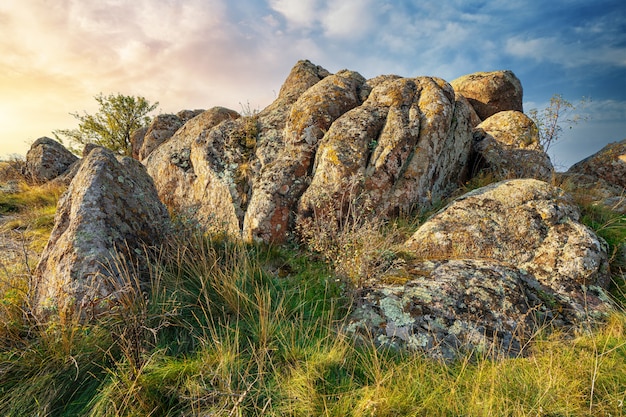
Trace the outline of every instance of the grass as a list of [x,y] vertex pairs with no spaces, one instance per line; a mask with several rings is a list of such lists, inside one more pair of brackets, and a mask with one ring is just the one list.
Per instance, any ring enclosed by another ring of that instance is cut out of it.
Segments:
[[[393,225],[372,222],[354,223],[338,241],[328,243],[328,257],[301,248],[246,245],[218,236],[207,236],[184,226],[160,248],[147,248],[151,260],[146,277],[131,268],[126,270],[124,281],[116,284],[121,296],[109,315],[88,324],[69,319],[41,324],[28,315],[28,268],[18,266],[25,258],[15,257],[17,275],[4,275],[0,296],[1,315],[0,372],[0,415],[13,416],[502,416],[620,416],[626,414],[626,313],[618,310],[605,320],[571,333],[537,333],[527,357],[491,358],[468,354],[453,362],[438,361],[421,354],[380,349],[371,344],[354,341],[342,331],[351,301],[350,290],[358,281],[369,277],[348,258],[358,256],[366,263],[393,249],[394,244],[417,225],[405,218]],[[25,187],[14,197],[9,230],[21,230],[29,242],[41,240],[51,231],[53,208],[59,190]],[[623,240],[624,221],[589,209],[585,219],[615,247]],[[151,281],[151,292],[140,291],[144,280]],[[30,255],[35,257],[42,245],[29,246]],[[353,243],[341,251],[340,244]]]

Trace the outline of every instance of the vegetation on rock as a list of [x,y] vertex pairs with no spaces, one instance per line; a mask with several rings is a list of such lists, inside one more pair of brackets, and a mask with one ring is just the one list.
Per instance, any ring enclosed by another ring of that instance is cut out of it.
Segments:
[[[401,241],[411,234],[420,218],[407,217],[390,225],[360,222],[343,231],[342,243],[354,246],[339,258],[331,246],[327,262],[305,248],[242,244],[219,236],[208,236],[181,220],[172,239],[162,244],[148,265],[152,292],[123,291],[136,286],[139,271],[128,269],[123,281],[116,284],[124,295],[108,317],[87,324],[69,316],[39,324],[29,313],[28,289],[12,268],[20,268],[25,279],[29,273],[20,256],[0,271],[0,323],[0,414],[10,416],[40,415],[61,416],[215,415],[220,416],[358,416],[471,415],[475,416],[596,415],[621,415],[626,397],[626,316],[621,307],[602,322],[588,322],[566,334],[543,325],[532,337],[523,356],[504,357],[476,351],[467,352],[452,361],[433,360],[423,353],[382,349],[367,341],[357,342],[344,331],[354,284],[337,274],[349,267],[348,257],[361,256],[365,251],[388,250],[388,244],[377,243],[383,232]],[[17,194],[0,194],[2,207],[9,207],[12,223],[3,217],[3,234],[38,222],[48,234],[53,224],[32,213],[53,205],[61,190],[42,186],[22,186]],[[623,242],[626,224],[595,215],[588,223],[602,234],[605,229],[617,234],[612,244]],[[31,262],[42,248],[31,246]]]

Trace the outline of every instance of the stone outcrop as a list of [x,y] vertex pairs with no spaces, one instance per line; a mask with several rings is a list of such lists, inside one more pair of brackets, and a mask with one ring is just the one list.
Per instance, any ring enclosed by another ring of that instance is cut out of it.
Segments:
[[106,301],[113,290],[111,283],[113,279],[124,279],[115,261],[117,254],[128,259],[136,257],[143,253],[142,244],[157,244],[168,230],[169,216],[166,207],[159,201],[153,182],[141,164],[132,158],[117,156],[112,152],[103,148],[95,148],[85,157],[68,189],[59,201],[53,231],[36,269],[35,311],[44,316],[50,312],[80,313],[82,317],[87,317],[106,308]]
[[361,75],[355,72],[345,70],[333,75],[329,75],[305,91],[291,107],[281,132],[281,139],[284,144],[272,164],[264,164],[257,181],[253,184],[254,188],[245,215],[243,225],[243,234],[246,240],[255,240],[283,242],[294,223],[294,213],[300,198],[309,185],[314,157],[321,139],[335,121],[346,112],[358,106],[362,103],[365,80]]
[[[145,161],[149,173],[155,178],[159,194],[168,206],[194,219],[208,230],[226,231],[232,235],[241,236],[245,222],[252,230],[260,224],[264,228],[264,221],[253,222],[243,219],[250,204],[260,212],[266,208],[260,188],[257,196],[253,197],[253,185],[258,182],[264,170],[265,178],[272,177],[271,171],[280,176],[290,176],[288,172],[273,168],[279,159],[289,157],[285,150],[285,128],[293,105],[303,93],[329,75],[328,71],[307,61],[299,61],[292,70],[280,91],[278,98],[263,111],[241,117],[229,113],[216,124],[202,122],[202,132],[195,131],[187,132],[187,126],[206,114],[199,116],[188,123],[169,141],[162,145]],[[269,218],[279,217],[270,213]]]
[[225,121],[234,120],[240,117],[238,113],[232,110],[221,107],[215,107],[205,111],[187,122],[172,138],[157,148],[143,161],[149,174],[154,178],[156,187],[160,198],[170,209],[177,213],[191,217],[198,216],[205,190],[199,187],[195,187],[197,175],[191,160],[192,145],[200,138],[206,136],[211,129]]
[[597,238],[588,228],[578,222],[580,215],[577,207],[563,191],[544,182],[529,179],[503,181],[470,192],[455,200],[421,226],[405,245],[418,257],[446,259],[492,259],[511,264],[531,274],[541,283],[579,303],[582,314],[587,303],[581,293],[581,288],[591,286],[606,287],[609,282],[607,249],[605,243]]
[[347,213],[350,204],[359,206],[357,216],[374,212],[379,216],[388,216],[409,211],[416,206],[426,206],[452,192],[467,174],[467,164],[472,142],[472,134],[469,122],[469,109],[464,101],[457,101],[453,90],[444,80],[428,77],[413,78],[392,78],[378,81],[363,104],[340,117],[330,128],[320,143],[315,163],[313,180],[299,203],[299,217],[304,220],[318,212],[329,212]]
[[480,170],[486,166],[492,173],[496,179],[532,178],[544,181],[551,181],[554,169],[549,157],[539,142],[538,130],[535,124],[529,117],[518,111],[501,111],[489,117],[484,121],[476,126],[474,133],[474,150],[478,156],[477,164],[473,169]]
[[413,260],[400,270],[393,270],[379,278],[378,282],[364,288],[356,294],[356,302],[346,328],[349,333],[365,338],[373,337],[376,343],[381,346],[422,351],[434,357],[452,359],[465,352],[470,352],[494,356],[515,356],[523,353],[523,346],[542,324],[561,325],[570,323],[560,312],[563,307],[550,290],[538,283],[533,276],[511,265],[493,260],[475,259],[453,259],[449,260]]
[[[131,261],[141,271],[143,243],[158,245],[170,226],[167,207],[176,215],[194,222],[208,232],[224,233],[249,241],[284,243],[296,236],[305,239],[326,221],[339,233],[348,219],[386,218],[428,208],[454,194],[474,173],[488,168],[501,181],[458,197],[426,222],[405,242],[383,257],[354,294],[355,306],[345,329],[358,337],[373,336],[380,345],[422,350],[448,360],[464,349],[489,354],[518,355],[538,327],[570,325],[608,308],[603,291],[609,283],[607,244],[579,222],[580,214],[570,195],[542,180],[553,180],[553,166],[540,144],[536,125],[522,113],[522,85],[510,71],[471,74],[449,83],[439,78],[384,75],[367,80],[357,72],[345,70],[332,74],[307,60],[295,64],[274,102],[261,111],[238,112],[220,107],[157,116],[148,128],[133,133],[133,156],[146,165],[95,146],[85,146],[84,157],[61,177],[72,181],[60,201],[54,229],[36,271],[35,307],[42,316],[51,311],[80,312],[84,318],[99,313],[115,300],[114,285]],[[583,162],[556,180],[565,186],[602,183],[603,202],[623,191],[624,141]]]
[[142,144],[138,152],[138,159],[143,160],[158,146],[172,137],[177,130],[183,125],[183,121],[176,115],[172,114],[158,114],[152,121],[148,127],[142,141]]
[[601,179],[611,184],[626,188],[626,139],[621,141],[609,144],[595,154],[573,165],[567,172],[571,174],[579,174],[590,175]]
[[451,359],[464,350],[495,355],[517,355],[539,327],[546,325],[558,327],[578,323],[588,317],[609,312],[610,304],[603,291],[609,284],[607,245],[578,221],[578,209],[562,191],[544,182],[528,179],[504,181],[476,190],[456,199],[421,226],[405,244],[406,258],[368,284],[357,293],[355,306],[347,330],[357,335],[373,335],[379,345],[422,350],[431,355]]
[[36,140],[31,146],[26,156],[26,162],[29,173],[34,181],[39,182],[48,182],[64,173],[79,159],[69,151],[59,142],[47,137],[43,137]]
[[[319,204],[326,204],[326,211],[345,210],[336,203],[345,198],[346,183],[358,183],[350,190],[365,202],[369,212],[387,216],[411,210],[414,206],[427,205],[451,192],[467,176],[472,137],[472,110],[465,98],[456,94],[445,80],[430,77],[408,78],[381,76],[368,81],[354,71],[344,70],[333,74],[307,61],[300,61],[292,70],[274,103],[257,113],[227,120],[192,138],[182,129],[145,161],[151,175],[155,177],[159,193],[169,207],[189,214],[207,228],[217,228],[249,240],[282,243],[291,236],[297,223],[303,228]],[[168,175],[166,171],[175,171],[173,155],[182,149],[169,144],[185,142],[187,171],[194,175]]]
[[520,81],[512,71],[504,70],[505,71],[480,72],[462,76],[452,81],[451,84],[455,91],[466,97],[475,110],[480,119],[484,120],[493,115],[501,111],[512,110],[523,112],[523,89]]

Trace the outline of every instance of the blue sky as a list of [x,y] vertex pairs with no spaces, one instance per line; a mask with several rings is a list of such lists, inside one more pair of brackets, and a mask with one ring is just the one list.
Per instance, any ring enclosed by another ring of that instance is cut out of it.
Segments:
[[390,73],[406,76],[433,75],[449,80],[471,72],[511,69],[524,84],[524,110],[544,107],[555,93],[574,103],[584,97],[591,98],[583,113],[591,119],[563,132],[562,139],[550,150],[554,164],[562,169],[602,148],[607,143],[626,138],[626,6],[622,0],[489,1],[291,0],[53,0],[4,0],[0,6],[0,154],[25,153],[31,141],[56,129],[77,126],[69,112],[95,110],[94,95],[116,93],[139,95],[160,103],[160,112],[174,112],[186,108],[208,108],[220,104],[240,111],[248,102],[252,108],[263,108],[273,100],[291,67],[300,59],[308,59],[332,72],[345,68],[356,70],[367,78]]

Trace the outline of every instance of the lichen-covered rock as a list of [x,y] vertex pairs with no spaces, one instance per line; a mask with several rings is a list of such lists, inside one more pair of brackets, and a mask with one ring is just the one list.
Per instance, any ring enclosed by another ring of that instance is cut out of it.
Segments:
[[481,169],[485,165],[494,175],[496,179],[532,178],[544,181],[550,181],[553,175],[554,169],[549,157],[539,142],[538,130],[534,122],[526,115],[518,111],[502,111],[489,117],[475,128],[474,135],[474,150],[478,156],[478,163],[475,169]]
[[594,176],[626,189],[626,139],[621,141],[609,144],[595,154],[573,165],[568,171],[568,173],[575,174],[582,174]]
[[299,202],[299,221],[303,226],[309,218],[320,212],[337,212],[341,216],[351,208],[347,205],[358,205],[358,215],[374,212],[381,217],[409,211],[415,206],[426,206],[450,192],[465,177],[472,140],[469,108],[465,101],[457,101],[454,92],[448,83],[438,78],[424,77],[415,78],[379,77],[372,82],[373,87],[367,99],[362,105],[347,112],[332,124],[320,143],[315,162],[313,180]]
[[126,259],[141,257],[143,244],[157,244],[169,227],[169,217],[166,207],[159,201],[153,182],[141,164],[132,158],[118,156],[104,148],[95,148],[85,157],[68,189],[59,201],[53,230],[36,269],[35,310],[43,316],[51,312],[80,313],[83,318],[99,312],[106,307],[103,303],[112,294],[111,279],[120,279],[121,272],[112,264],[118,250]]
[[499,182],[473,191],[456,199],[421,226],[405,244],[416,256],[426,259],[492,259],[512,265],[531,274],[542,284],[561,295],[572,299],[572,305],[577,305],[581,313],[596,302],[585,295],[585,289],[593,286],[606,287],[609,282],[608,263],[606,243],[578,221],[580,215],[577,207],[563,191],[544,182],[530,179]]
[[186,122],[203,113],[206,110],[202,109],[189,110],[185,109],[187,110],[182,110],[177,113],[176,114],[176,115],[180,120],[182,124],[185,124]]
[[47,182],[59,176],[67,171],[74,162],[79,159],[69,151],[60,143],[48,137],[43,137],[36,140],[31,146],[26,156],[26,162],[28,170],[34,181],[41,182]]
[[[192,143],[199,137],[207,134],[212,128],[225,121],[239,118],[240,116],[237,112],[223,107],[215,107],[205,111],[187,122],[183,127],[176,132],[172,138],[154,150],[143,162],[146,166],[148,173],[154,178],[155,184],[159,197],[164,204],[175,212],[190,216],[196,212],[202,197],[202,191],[194,187],[196,176],[191,159],[191,153]],[[195,193],[200,194],[196,199]]]
[[608,182],[597,176],[567,172],[565,173],[555,173],[555,184],[569,193],[576,197],[578,201],[588,204],[601,205],[608,209],[622,214],[626,214],[626,188]]
[[366,80],[359,74],[353,71],[343,70],[333,75],[329,75],[304,92],[292,106],[283,133],[284,148],[280,150],[273,163],[264,165],[254,187],[245,215],[243,226],[244,239],[279,243],[284,242],[293,226],[295,209],[300,198],[310,180],[311,165],[320,140],[335,120],[349,110],[361,104],[361,94]]
[[130,138],[131,148],[131,156],[135,159],[140,160],[139,153],[143,145],[144,140],[146,133],[148,129],[148,125],[134,130],[131,134]]
[[[177,145],[172,144],[173,139],[158,148],[146,161],[150,174],[155,177],[160,196],[168,206],[194,219],[208,230],[215,230],[241,237],[244,226],[244,218],[254,192],[254,187],[264,171],[273,172],[263,174],[267,178],[272,179],[273,174],[288,178],[290,173],[272,168],[278,159],[285,158],[285,128],[294,104],[303,93],[329,75],[328,71],[307,61],[299,61],[288,76],[276,100],[261,112],[247,115],[238,119],[233,117],[197,135],[184,132],[188,125],[197,119],[192,119],[175,136]],[[279,208],[273,212],[268,211],[260,185],[259,195],[255,197],[254,211],[259,213],[259,221],[246,221],[248,234],[252,238],[263,233],[254,231],[257,227],[266,228],[266,217],[280,219],[284,209]],[[186,173],[172,167],[173,154],[178,162],[183,154]],[[282,234],[287,230],[280,230],[275,239],[283,239]],[[329,110],[327,114],[331,115],[335,110]],[[338,109],[344,105],[337,103]]]
[[459,77],[451,82],[451,84],[455,91],[466,97],[482,121],[492,115],[501,111],[512,110],[523,112],[523,91],[521,83],[514,73],[508,70],[503,71],[483,72],[479,72]]
[[161,144],[170,139],[179,128],[183,125],[183,121],[176,115],[172,114],[158,114],[152,121],[148,127],[144,136],[141,147],[138,153],[138,159],[141,160],[145,159],[149,154]]
[[569,305],[550,289],[537,282],[534,277],[508,264],[493,260],[454,259],[450,260],[424,261],[413,260],[400,270],[393,270],[379,278],[377,283],[362,289],[356,294],[355,305],[349,318],[346,330],[357,337],[372,338],[380,346],[422,351],[432,356],[451,360],[466,351],[495,356],[513,356],[522,353],[525,344],[540,326],[549,323],[554,326],[570,324],[570,317],[562,312],[569,310]]

